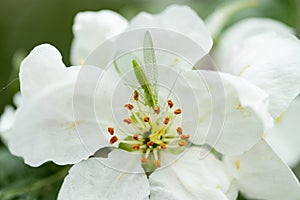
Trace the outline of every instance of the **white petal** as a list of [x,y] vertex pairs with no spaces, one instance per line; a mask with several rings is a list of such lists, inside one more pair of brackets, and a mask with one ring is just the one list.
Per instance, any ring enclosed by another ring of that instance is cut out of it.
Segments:
[[[217,57],[217,60],[220,65],[225,61],[232,48],[236,47],[235,46],[240,44],[241,42],[249,37],[266,32],[270,31],[274,31],[280,33],[293,33],[293,30],[289,27],[281,22],[266,18],[248,18],[243,20],[242,20],[237,23],[233,25],[227,30],[222,35],[219,42],[215,53]],[[215,24],[211,24],[212,26]]]
[[229,154],[238,154],[250,149],[261,137],[265,127],[270,127],[272,122],[267,110],[267,95],[260,89],[245,80],[228,74],[197,70],[199,71],[182,72],[182,78],[179,78],[173,90],[180,100],[183,113],[183,130],[190,134],[195,135],[195,130],[197,135],[191,138],[193,143],[198,144],[209,144],[222,153]]
[[75,18],[73,27],[74,39],[72,44],[71,53],[71,60],[72,64],[76,65],[81,64],[84,60],[89,54],[91,52],[104,41],[109,38],[122,32],[126,29],[128,23],[127,20],[117,13],[109,10],[103,10],[98,12],[82,12],[77,14]]
[[[149,199],[148,197],[150,193],[149,188],[149,184],[147,178],[145,174],[135,174],[120,172],[105,166],[96,158],[92,158],[87,160],[73,166],[69,172],[69,175],[65,179],[61,188],[58,196],[58,200],[79,200],[83,199],[87,200],[102,199],[116,200],[123,199],[139,199],[144,200]],[[129,161],[124,160],[125,163]]]
[[[150,181],[151,191],[151,199],[155,200],[164,199],[176,200],[183,199],[194,199],[217,200],[227,200],[225,194],[228,190],[230,186],[230,182],[223,166],[212,154],[201,160],[199,158],[199,148],[192,147],[178,160],[169,167],[160,169],[151,174],[149,181]],[[164,157],[160,158],[164,160]]]
[[23,100],[25,101],[30,98],[36,93],[42,90],[46,87],[51,84],[55,84],[59,81],[67,78],[66,72],[66,68],[62,61],[62,58],[60,53],[56,48],[52,46],[47,44],[43,44],[34,48],[26,58],[22,62],[20,68],[20,88],[22,95]]
[[202,47],[203,51],[207,53],[209,52],[212,46],[212,39],[209,32],[206,28],[203,21],[197,14],[197,13],[187,6],[171,5],[165,10],[161,13],[154,15],[148,13],[142,12],[132,19],[129,25],[128,29],[132,30],[140,28],[157,28],[171,30],[180,33],[193,40]]
[[275,122],[274,128],[270,132],[270,133],[266,135],[266,139],[270,145],[283,161],[284,161],[291,167],[295,167],[300,160],[300,131],[299,133],[300,127],[299,121],[300,109],[300,97],[297,97],[290,105],[287,111],[282,114]]
[[290,103],[300,92],[300,56],[299,58],[300,50],[300,43],[298,39],[291,34],[283,33],[284,32],[269,31],[245,39],[229,51],[228,56],[222,63],[222,70],[242,77],[248,80],[267,92],[270,96],[270,104],[269,111],[275,119],[282,113],[285,111]]
[[230,157],[229,156],[225,157],[224,161],[228,168],[236,179],[238,180],[239,188],[247,197],[256,199],[277,200],[287,199],[291,200],[295,200],[299,199],[300,195],[300,187],[299,183],[297,179],[290,169],[283,163],[273,151],[269,145],[263,140],[262,140],[254,146],[251,150],[240,156]]

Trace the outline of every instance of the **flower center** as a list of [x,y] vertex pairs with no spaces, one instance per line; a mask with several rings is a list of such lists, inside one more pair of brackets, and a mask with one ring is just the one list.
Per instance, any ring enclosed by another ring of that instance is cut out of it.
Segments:
[[[159,157],[160,151],[167,151],[179,153],[182,152],[187,145],[187,141],[191,135],[187,134],[183,134],[183,129],[177,124],[180,124],[180,117],[178,117],[182,112],[181,108],[176,108],[172,100],[167,100],[161,107],[157,105],[153,107],[147,106],[143,101],[143,97],[140,99],[140,94],[136,89],[133,94],[131,103],[125,104],[124,106],[129,112],[129,117],[122,121],[132,127],[135,133],[133,134],[126,134],[129,136],[119,142],[119,148],[132,152],[141,152],[142,154],[141,163],[147,163],[152,162],[156,167],[160,167],[161,163]],[[114,135],[114,127],[108,127],[108,132],[111,136],[110,143],[113,144],[118,141],[118,137]]]

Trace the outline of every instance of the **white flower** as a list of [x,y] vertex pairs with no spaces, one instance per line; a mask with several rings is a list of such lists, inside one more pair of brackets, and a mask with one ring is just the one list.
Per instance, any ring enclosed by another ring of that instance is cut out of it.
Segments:
[[299,183],[292,172],[281,160],[281,159],[291,166],[295,166],[299,161],[300,157],[299,146],[299,134],[297,121],[299,113],[299,100],[297,96],[300,91],[300,60],[298,55],[300,52],[300,42],[293,34],[292,29],[281,23],[270,19],[256,18],[252,18],[241,21],[230,27],[222,36],[217,47],[214,52],[215,57],[222,71],[227,72],[245,78],[265,91],[270,97],[270,104],[269,111],[274,119],[275,123],[274,127],[270,129],[265,129],[264,139],[260,142],[248,152],[240,156],[227,156],[224,161],[229,167],[234,176],[238,181],[239,189],[250,198],[275,199],[298,199],[300,195],[299,188]]
[[[265,170],[267,177],[274,176],[279,171],[286,182],[275,182],[271,179],[263,179],[263,184],[278,188],[283,186],[292,188],[290,199],[295,199],[299,191],[299,184],[288,167],[281,162],[270,148],[265,147],[264,141],[260,141],[264,130],[271,126],[268,110],[273,116],[282,108],[281,103],[288,105],[290,98],[298,94],[295,86],[291,85],[288,98],[283,97],[280,92],[291,84],[284,84],[285,88],[272,91],[273,86],[264,83],[279,84],[264,72],[259,77],[266,82],[251,80],[254,84],[243,78],[228,74],[213,71],[195,70],[183,61],[171,65],[168,58],[163,61],[166,67],[158,68],[159,82],[171,88],[171,96],[160,86],[155,104],[143,106],[136,94],[146,96],[146,89],[140,90],[137,83],[128,91],[114,67],[106,70],[91,66],[75,66],[66,68],[62,62],[60,53],[51,45],[42,45],[35,48],[22,63],[20,74],[21,89],[23,104],[18,110],[9,134],[4,135],[11,153],[23,157],[26,163],[32,166],[37,166],[47,161],[52,161],[60,165],[75,164],[66,178],[59,195],[59,199],[118,199],[126,197],[133,199],[157,199],[236,199],[238,189],[254,198],[273,199],[268,190],[259,191],[262,166],[275,166]],[[202,47],[204,52],[199,52],[199,59],[209,52],[212,46],[212,40],[201,19],[190,8],[183,6],[171,6],[157,16],[143,13],[136,16],[129,24],[118,14],[108,11],[82,13],[75,18],[74,31],[74,42],[72,48],[72,60],[74,64],[89,63],[86,58],[95,46],[111,36],[126,30],[133,30],[146,27],[166,29],[178,32],[188,37]],[[226,155],[225,163],[236,182],[228,175],[222,163],[211,155],[200,161],[197,155],[199,147],[186,148],[189,142],[198,145],[206,144],[213,145],[216,150]],[[224,122],[218,142],[208,136],[213,115],[219,116]],[[268,65],[268,61],[273,61],[273,56],[269,55],[263,65],[271,72],[281,69],[281,73],[289,75],[290,67],[283,69]],[[155,167],[167,167],[154,171],[147,179],[140,162],[152,164],[149,171]],[[121,147],[111,151],[107,158],[97,157],[98,150],[105,147]],[[211,95],[212,91],[219,91],[217,80],[221,80],[224,94],[212,100]],[[265,148],[261,151],[275,159],[265,159],[252,154],[261,145]],[[110,53],[115,51],[108,47],[99,62],[106,63],[105,57],[110,58]],[[133,83],[140,82],[135,72],[128,75]],[[293,45],[291,52],[298,51],[299,45]],[[260,175],[248,179],[248,175],[254,173]],[[225,102],[225,113],[220,109]],[[271,104],[268,108],[268,97],[269,93]],[[279,197],[285,190],[277,191]],[[114,19],[113,24],[105,19]],[[289,40],[281,43],[288,46]],[[252,188],[245,185],[255,183]],[[182,158],[173,163],[177,159],[182,153]],[[284,57],[282,62],[290,59]],[[252,58],[248,62],[257,60]],[[119,86],[121,90],[115,91]]]

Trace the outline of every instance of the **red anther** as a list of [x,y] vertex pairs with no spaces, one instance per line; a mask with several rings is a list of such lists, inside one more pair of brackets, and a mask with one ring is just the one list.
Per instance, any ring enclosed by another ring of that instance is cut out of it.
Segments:
[[145,117],[144,120],[144,122],[149,122],[150,121],[150,117]]
[[154,160],[154,164],[156,167],[160,167],[161,165],[160,164],[160,160]]
[[183,134],[179,137],[181,137],[181,139],[185,140],[190,138],[190,135],[188,134]]
[[158,105],[154,110],[155,115],[156,114],[159,114],[160,112],[160,107]]
[[176,130],[179,135],[181,135],[183,132],[181,127],[177,127],[177,129]]
[[177,144],[180,146],[187,146],[187,142],[183,140],[184,141],[181,141]]
[[135,107],[131,104],[125,104],[124,107],[129,109],[130,110],[131,110]]
[[139,150],[140,149],[140,145],[138,144],[133,144],[132,147],[133,150]]
[[110,140],[110,144],[113,144],[118,141],[118,137],[117,136],[113,136]]
[[133,134],[133,139],[136,140],[140,139],[139,138],[137,134],[135,134],[134,136]]
[[170,119],[169,117],[166,117],[164,121],[164,124],[167,125],[169,123]]
[[154,142],[152,141],[148,141],[147,144],[147,146],[152,147],[154,144]]
[[137,101],[138,101],[139,97],[139,95],[137,91],[135,89],[133,96],[134,100]]
[[181,114],[182,113],[181,109],[176,109],[174,112],[175,115]]
[[142,157],[141,160],[142,163],[146,163],[149,162],[149,159],[145,158],[147,157]]
[[114,128],[110,127],[108,127],[108,131],[112,136],[114,133]]
[[128,124],[131,124],[132,122],[133,121],[129,118],[125,119],[123,121]]
[[161,149],[166,149],[167,148],[166,144],[162,143],[160,146]]
[[172,101],[173,100],[169,100],[167,101],[169,108],[172,108],[174,105]]

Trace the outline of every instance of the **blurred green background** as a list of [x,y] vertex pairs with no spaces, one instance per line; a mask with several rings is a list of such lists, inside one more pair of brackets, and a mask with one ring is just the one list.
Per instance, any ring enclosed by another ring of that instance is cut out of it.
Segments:
[[[18,69],[21,58],[28,54],[33,47],[42,43],[51,43],[59,49],[63,56],[64,62],[69,65],[69,55],[72,38],[72,25],[75,14],[81,11],[91,10],[96,11],[102,9],[110,9],[118,12],[129,19],[141,11],[147,11],[153,13],[159,12],[169,5],[175,3],[188,5],[197,11],[200,16],[204,18],[225,3],[233,3],[233,0],[184,0],[180,1],[162,0],[0,0],[0,6],[1,10],[0,15],[0,113],[2,113],[5,106],[11,103],[13,94],[18,91],[19,86],[18,79]],[[61,180],[68,168],[59,167],[49,163],[37,169],[33,169],[25,165],[21,159],[16,158],[9,154],[3,144],[0,142],[0,199],[55,199],[56,194],[61,182],[56,180]],[[300,0],[257,0],[259,4],[255,7],[246,9],[234,15],[230,21],[231,24],[242,18],[249,17],[267,17],[279,20],[295,28],[299,37],[300,29]],[[300,178],[300,166],[295,171]],[[44,184],[43,179],[52,184]],[[5,193],[7,196],[1,196]]]

